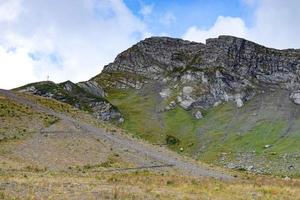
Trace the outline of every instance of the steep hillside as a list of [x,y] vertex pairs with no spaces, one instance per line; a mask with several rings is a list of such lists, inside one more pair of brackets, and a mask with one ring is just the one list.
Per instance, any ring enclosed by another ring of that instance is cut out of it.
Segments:
[[178,39],[154,37],[140,42],[118,55],[114,62],[104,67],[103,72],[90,80],[99,84],[107,94],[110,102],[119,108],[126,120],[121,126],[133,133],[154,143],[167,144],[173,149],[210,163],[215,163],[232,168],[271,174],[299,176],[300,170],[299,119],[300,79],[300,50],[289,49],[285,50],[270,49],[246,40],[229,36],[222,36],[214,39],[208,39],[206,44],[195,43]]

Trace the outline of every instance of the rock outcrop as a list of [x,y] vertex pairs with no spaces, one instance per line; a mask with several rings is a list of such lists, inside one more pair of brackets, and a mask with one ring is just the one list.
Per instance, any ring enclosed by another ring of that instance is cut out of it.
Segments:
[[[98,109],[110,110],[108,104],[104,106],[99,106],[108,101],[103,101],[106,95],[106,91],[113,89],[124,89],[131,88],[137,90],[141,90],[147,84],[159,85],[157,94],[167,101],[176,100],[177,104],[186,110],[193,110],[205,109],[219,105],[223,102],[231,101],[235,103],[237,107],[243,107],[244,103],[250,99],[256,94],[269,90],[278,88],[285,89],[290,91],[290,100],[299,105],[300,75],[300,50],[291,49],[279,50],[268,48],[247,40],[230,36],[220,36],[220,37],[207,40],[205,44],[176,39],[165,37],[154,37],[143,40],[117,56],[114,62],[104,67],[103,72],[88,81],[75,84],[68,82],[58,85],[63,87],[63,91],[71,94],[75,87],[83,90],[88,94],[98,98],[102,98],[101,103],[91,102],[88,106],[97,113],[101,113]],[[53,98],[64,101],[63,97],[57,93],[35,91],[32,85],[24,89],[29,92]],[[108,119],[110,115],[100,114],[100,118]],[[77,107],[83,106],[73,103]],[[167,99],[175,96],[175,99]]]
[[295,91],[291,93],[290,98],[294,103],[300,105],[300,91]]
[[119,121],[122,117],[118,109],[108,102],[104,97],[104,91],[93,81],[80,83],[76,85],[70,81],[67,81],[62,83],[56,84],[54,82],[46,81],[44,82],[33,83],[14,90],[28,93],[32,94],[55,99],[62,102],[67,103],[79,109],[89,112],[98,119],[106,121],[110,120],[114,120]]
[[164,37],[155,37],[146,39],[138,43],[132,47],[118,55],[114,62],[104,67],[103,72],[92,79],[100,85],[106,90],[113,88],[133,88],[139,90],[147,84],[158,83],[168,90],[158,91],[164,99],[174,93],[172,89],[175,85],[182,88],[182,92],[177,97],[179,105],[186,109],[207,108],[221,104],[219,103],[230,101],[235,102],[237,107],[241,107],[257,93],[276,88],[288,89],[292,94],[291,98],[296,104],[298,101],[297,93],[292,93],[300,89],[300,50],[291,49],[283,50],[278,50],[265,47],[244,39],[230,36],[222,36],[212,39],[208,39],[205,44],[198,43]]
[[77,83],[78,86],[90,93],[98,97],[104,97],[106,96],[104,90],[96,83],[98,82],[92,81],[88,81],[84,82],[81,82]]

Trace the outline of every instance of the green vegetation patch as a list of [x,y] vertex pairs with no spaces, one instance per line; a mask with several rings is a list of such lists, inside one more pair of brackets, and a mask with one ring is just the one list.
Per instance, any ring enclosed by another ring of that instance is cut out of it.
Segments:
[[[287,120],[286,116],[274,109],[272,102],[266,101],[267,105],[261,107],[255,99],[248,102],[241,108],[237,108],[233,102],[228,102],[207,110],[202,110],[203,119],[198,120],[193,117],[191,111],[186,111],[177,105],[175,109],[164,112],[159,112],[157,108],[161,105],[166,105],[167,100],[159,102],[154,94],[149,93],[142,95],[134,90],[113,90],[108,92],[110,101],[119,108],[125,118],[125,122],[121,126],[129,132],[156,144],[167,144],[171,149],[197,158],[208,163],[220,164],[220,159],[222,155],[226,155],[226,162],[235,162],[240,160],[239,156],[251,154],[252,163],[264,164],[266,160],[271,163],[269,167],[272,173],[280,175],[287,172],[287,169],[283,170],[276,167],[277,165],[283,166],[282,159],[291,156],[295,156],[291,159],[287,159],[286,165],[290,162],[299,163],[300,149],[300,135],[299,131],[300,123],[300,119],[291,124]],[[297,174],[297,169],[288,173],[293,175]],[[285,135],[286,131],[290,129],[289,133]]]
[[139,95],[136,91],[132,90],[111,90],[108,97],[109,101],[119,109],[125,118],[125,122],[121,126],[125,129],[138,136],[149,140],[154,143],[159,142],[163,142],[164,138],[162,134],[162,130],[159,119],[156,115],[155,110],[155,98],[152,96],[143,96]]

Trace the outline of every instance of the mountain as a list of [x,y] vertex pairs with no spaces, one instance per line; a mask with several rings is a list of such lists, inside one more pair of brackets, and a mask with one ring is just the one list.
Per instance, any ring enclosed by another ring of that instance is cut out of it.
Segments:
[[29,84],[10,91],[0,89],[0,199],[173,199],[256,199],[300,199],[300,90],[299,86],[300,50],[295,49],[279,50],[268,48],[244,39],[228,36],[221,36],[218,38],[210,39],[204,44],[164,37],[154,37],[143,40],[117,56],[114,62],[104,67],[102,72],[89,80],[78,83],[71,82],[55,83],[48,81]]
[[299,176],[300,172],[300,104],[300,49],[279,50],[268,48],[247,40],[230,36],[222,36],[207,40],[205,44],[164,37],[154,37],[143,40],[117,56],[114,62],[104,67],[102,73],[85,82],[76,85],[88,93],[96,94],[94,91],[103,91],[101,97],[106,99],[119,110],[122,115],[122,122],[117,125],[137,136],[156,144],[167,145],[172,149],[178,152],[206,162],[241,170],[246,170],[259,173],[280,175]]

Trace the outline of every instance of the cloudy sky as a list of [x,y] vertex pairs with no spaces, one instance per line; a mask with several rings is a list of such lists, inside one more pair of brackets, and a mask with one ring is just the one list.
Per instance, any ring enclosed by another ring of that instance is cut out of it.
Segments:
[[113,61],[116,55],[138,41],[151,36],[167,36],[181,38],[205,43],[205,39],[223,34],[232,35],[246,38],[270,47],[279,48],[300,48],[300,11],[300,0],[154,0],[0,0],[0,88],[8,89],[32,82],[46,80],[48,76],[53,81],[58,82],[68,80],[76,82],[88,79],[101,72],[103,66]]

